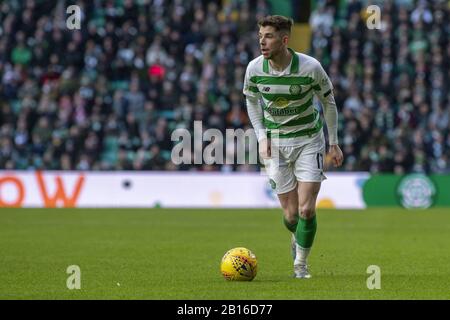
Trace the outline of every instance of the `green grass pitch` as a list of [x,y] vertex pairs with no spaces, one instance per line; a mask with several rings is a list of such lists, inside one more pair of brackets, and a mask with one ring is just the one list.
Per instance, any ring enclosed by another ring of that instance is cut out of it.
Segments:
[[[354,211],[318,210],[318,231],[309,263],[312,276],[309,280],[292,278],[292,259],[290,255],[290,236],[282,223],[280,210],[109,209],[0,209],[0,299],[211,299],[215,300],[242,299],[450,299],[450,209],[436,209],[413,211],[386,208]],[[258,274],[252,282],[226,282],[219,272],[219,262],[227,250],[241,245],[252,250],[258,258]],[[66,288],[67,268],[70,264],[81,267],[81,290],[70,290]],[[378,265],[381,270],[381,289],[369,290],[365,284],[369,275],[366,271],[369,265]]]

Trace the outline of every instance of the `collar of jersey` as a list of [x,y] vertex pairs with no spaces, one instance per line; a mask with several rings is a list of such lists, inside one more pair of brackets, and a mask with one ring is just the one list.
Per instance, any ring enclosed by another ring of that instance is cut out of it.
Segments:
[[[290,74],[299,72],[298,71],[299,65],[299,59],[297,55],[292,48],[288,48],[292,55],[292,61],[290,70]],[[265,73],[269,73],[269,61],[268,59],[264,59],[263,64],[263,70]]]

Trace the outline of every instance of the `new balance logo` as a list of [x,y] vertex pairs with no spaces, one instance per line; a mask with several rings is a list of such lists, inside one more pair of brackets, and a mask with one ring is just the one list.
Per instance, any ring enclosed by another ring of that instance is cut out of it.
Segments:
[[269,92],[270,91],[270,87],[263,87],[263,89],[262,90],[266,92]]

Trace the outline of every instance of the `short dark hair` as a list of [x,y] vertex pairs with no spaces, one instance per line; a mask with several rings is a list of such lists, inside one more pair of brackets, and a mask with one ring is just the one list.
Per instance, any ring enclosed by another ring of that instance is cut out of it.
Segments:
[[270,26],[274,27],[276,31],[284,31],[290,34],[292,25],[294,24],[293,19],[285,17],[286,16],[276,15],[271,15],[261,18],[258,22],[258,26],[261,27]]

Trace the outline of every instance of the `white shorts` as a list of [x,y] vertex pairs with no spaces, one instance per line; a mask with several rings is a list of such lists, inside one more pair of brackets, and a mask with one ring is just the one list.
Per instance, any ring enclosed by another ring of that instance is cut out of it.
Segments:
[[271,187],[278,194],[286,193],[293,190],[297,185],[297,181],[304,182],[321,182],[326,179],[323,168],[325,153],[325,139],[322,129],[317,135],[313,137],[303,145],[295,146],[282,146],[278,147],[279,152],[277,160],[275,146],[272,146],[272,155],[271,159],[264,160],[266,172],[270,180]]

